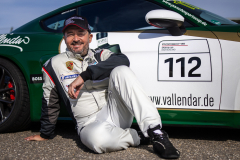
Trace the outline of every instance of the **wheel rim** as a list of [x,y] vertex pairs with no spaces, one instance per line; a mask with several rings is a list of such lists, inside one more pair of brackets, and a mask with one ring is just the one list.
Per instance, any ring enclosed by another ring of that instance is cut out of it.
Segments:
[[10,115],[13,110],[15,104],[16,98],[16,87],[15,82],[13,78],[9,72],[8,71],[8,70],[1,66],[0,67],[0,124],[4,122]]

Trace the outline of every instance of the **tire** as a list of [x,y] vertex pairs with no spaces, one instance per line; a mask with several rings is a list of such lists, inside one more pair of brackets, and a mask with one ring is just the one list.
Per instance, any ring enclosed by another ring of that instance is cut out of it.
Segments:
[[9,132],[18,131],[25,129],[30,123],[30,109],[29,94],[27,84],[24,77],[22,73],[18,67],[11,62],[5,59],[1,58],[0,59],[0,131],[1,133],[5,132]]

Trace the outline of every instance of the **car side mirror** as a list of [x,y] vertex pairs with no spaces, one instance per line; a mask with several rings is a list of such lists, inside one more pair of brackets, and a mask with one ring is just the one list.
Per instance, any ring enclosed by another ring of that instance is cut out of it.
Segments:
[[186,30],[183,24],[184,20],[184,17],[181,15],[175,12],[169,10],[161,9],[156,9],[158,10],[153,10],[148,12],[145,17],[147,23],[153,26],[160,28],[167,28],[171,35],[175,36],[179,36],[184,34],[186,31]]

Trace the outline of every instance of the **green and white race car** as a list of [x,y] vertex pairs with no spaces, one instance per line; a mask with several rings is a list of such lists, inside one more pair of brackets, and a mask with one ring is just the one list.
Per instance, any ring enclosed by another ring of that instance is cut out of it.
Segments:
[[[107,48],[115,52],[121,52],[127,55],[131,62],[130,66],[142,84],[148,95],[157,108],[164,124],[222,126],[240,128],[240,64],[240,26],[236,23],[200,8],[181,1],[169,0],[81,0],[63,7],[46,14],[24,25],[8,34],[0,34],[0,132],[23,130],[32,121],[39,121],[41,114],[42,85],[43,81],[41,69],[42,64],[50,58],[66,50],[66,46],[63,40],[62,28],[64,20],[73,15],[81,15],[87,17],[94,37],[90,48]],[[63,106],[60,113],[59,120],[68,120],[71,119]]]

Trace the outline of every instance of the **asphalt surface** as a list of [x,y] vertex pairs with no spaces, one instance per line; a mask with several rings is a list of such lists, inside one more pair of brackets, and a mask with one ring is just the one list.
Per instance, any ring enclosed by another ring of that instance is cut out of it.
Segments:
[[[161,159],[153,152],[152,145],[144,145],[137,147],[131,147],[126,150],[123,150],[115,152],[102,154],[97,154],[88,149],[81,143],[72,123],[58,122],[56,130],[56,137],[51,140],[38,142],[36,141],[26,141],[24,138],[32,135],[39,134],[39,123],[34,123],[28,130],[14,133],[6,133],[0,134],[0,160],[66,160],[89,159],[140,159]],[[236,129],[216,128],[188,127],[181,127],[165,126],[164,128],[170,136],[170,140],[181,153],[180,159],[184,160],[191,159],[224,159],[240,159],[240,130]],[[98,138],[102,138],[100,134]]]

